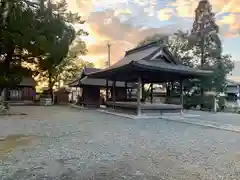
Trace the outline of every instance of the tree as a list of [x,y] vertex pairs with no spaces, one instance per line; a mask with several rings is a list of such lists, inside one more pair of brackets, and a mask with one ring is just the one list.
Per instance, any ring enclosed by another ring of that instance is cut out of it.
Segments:
[[219,29],[215,22],[215,15],[212,11],[212,7],[208,1],[209,0],[201,0],[198,5],[195,11],[195,20],[190,35],[185,36],[188,40],[188,44],[189,50],[193,52],[194,56],[199,67],[203,69],[211,70],[213,71],[213,75],[207,79],[202,79],[200,82],[200,86],[203,94],[203,88],[210,91],[214,87],[218,91],[222,90],[223,85],[224,87],[226,75],[231,72],[234,67],[234,63],[231,59],[231,56],[222,54],[222,44],[220,39],[218,35]]
[[66,62],[66,64],[60,64],[60,66],[56,68],[58,68],[58,75],[56,80],[56,84],[60,87],[60,85],[68,82],[72,80],[78,76],[81,71],[85,66],[88,67],[94,67],[94,64],[86,61],[73,59],[71,60],[65,60]]
[[[76,57],[70,57],[70,55],[69,55],[55,68],[55,72],[52,76],[53,87],[55,87],[57,88],[61,86],[61,84],[64,84],[74,79],[75,77],[76,79],[78,75],[85,66],[90,67],[94,67],[94,64],[86,61],[81,60]],[[48,81],[47,76],[43,76],[41,73],[37,78],[39,82],[44,82]]]
[[231,59],[231,56],[227,54],[223,55],[219,58],[215,58],[215,62],[209,67],[213,72],[213,74],[211,78],[205,79],[204,80],[202,83],[206,90],[215,90],[218,92],[223,92],[224,88],[226,85],[226,75],[228,75],[232,71],[234,67],[234,63]]
[[28,60],[25,55],[29,52],[30,53],[29,49],[35,47],[34,43],[37,37],[35,29],[35,18],[36,18],[32,4],[26,0],[4,0],[6,1],[1,1],[0,6],[0,96],[3,89],[11,86],[15,86],[16,84],[20,83],[22,76],[31,75],[31,71],[28,69],[22,67],[22,62]]
[[[87,34],[81,29],[76,33],[71,23],[76,22],[81,23],[85,23],[82,21],[80,21],[80,17],[67,11],[66,5],[67,5],[65,1],[61,1],[58,3],[54,4],[49,1],[45,4],[43,0],[41,10],[39,13],[42,17],[42,21],[41,25],[46,26],[45,38],[48,39],[47,44],[44,46],[42,55],[40,61],[37,62],[39,73],[42,79],[47,78],[48,80],[48,86],[50,91],[52,92],[54,86],[62,75],[67,70],[74,70],[69,68],[73,65],[72,59],[68,57],[69,53],[69,48],[75,38],[76,35],[80,36]],[[79,48],[79,52],[86,53],[86,47],[84,42],[79,40],[79,44],[83,45]]]

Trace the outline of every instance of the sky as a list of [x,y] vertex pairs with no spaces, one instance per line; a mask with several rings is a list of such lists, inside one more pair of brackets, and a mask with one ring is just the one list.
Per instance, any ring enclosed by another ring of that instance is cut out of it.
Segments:
[[[88,50],[88,54],[82,59],[94,62],[96,67],[104,67],[107,60],[107,43],[111,43],[111,64],[121,59],[124,55],[125,51],[130,49],[136,46],[138,42],[142,40],[146,37],[156,33],[171,35],[179,29],[184,30],[190,30],[194,19],[195,13],[194,11],[198,4],[198,0],[67,0],[69,9],[74,12],[78,12],[82,17],[82,19],[86,21],[84,25],[78,26],[89,32],[88,36],[83,38],[87,44]],[[232,55],[233,60],[236,62],[236,67],[232,73],[231,79],[240,79],[240,47],[240,0],[209,0],[214,12],[216,13],[216,21],[220,28],[220,36],[223,43],[223,51]]]

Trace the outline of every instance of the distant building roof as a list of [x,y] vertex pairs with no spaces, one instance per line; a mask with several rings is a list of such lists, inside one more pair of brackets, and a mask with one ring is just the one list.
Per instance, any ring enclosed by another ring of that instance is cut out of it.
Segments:
[[92,68],[84,67],[82,74],[87,75],[87,74],[96,72],[101,70],[103,69],[96,68]]
[[[96,86],[105,87],[106,85],[106,80],[104,79],[95,78],[91,78],[87,77],[87,74],[93,73],[101,70],[103,69],[91,68],[85,67],[82,71],[80,76],[76,79],[68,84],[71,87],[77,87],[87,85],[92,86]],[[116,81],[116,87],[125,87],[125,82]],[[127,83],[127,87],[133,87],[133,83]],[[109,87],[113,86],[112,85],[112,81],[109,81],[108,84]]]
[[231,80],[226,80],[228,86],[229,85],[240,85],[240,82],[238,82]]
[[56,93],[69,93],[70,91],[65,87],[61,87],[54,92]]
[[[84,85],[95,86],[106,87],[106,81],[107,80],[103,79],[90,78],[86,76],[85,78],[84,76],[84,78],[80,80],[79,85],[79,86],[83,85],[84,87]],[[125,87],[125,82],[116,81],[116,87]],[[132,83],[127,83],[127,87],[132,87],[135,85]],[[112,87],[113,83],[112,81],[109,81],[108,84],[109,87]]]
[[100,71],[101,69],[94,68],[90,68],[85,66],[77,75],[74,79],[75,80],[73,80],[68,83],[68,86],[72,87],[76,87],[79,86],[79,81],[86,76],[88,75],[86,74],[88,74]]

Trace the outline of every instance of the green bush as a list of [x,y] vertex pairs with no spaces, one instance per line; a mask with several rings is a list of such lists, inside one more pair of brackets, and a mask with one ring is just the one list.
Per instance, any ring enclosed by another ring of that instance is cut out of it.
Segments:
[[215,95],[204,95],[203,99],[200,95],[195,95],[189,96],[191,95],[187,95],[185,96],[184,97],[184,108],[188,109],[193,108],[197,108],[195,107],[200,106],[202,110],[203,109],[212,110],[214,107],[214,101]]
[[196,108],[197,106],[201,104],[200,96],[196,95],[191,96],[187,95],[185,96],[184,97],[184,103],[183,101],[184,108],[188,109],[192,108]]
[[222,96],[221,96],[218,98],[218,102],[219,110],[222,111],[225,109],[227,102],[226,97]]
[[209,110],[213,110],[214,106],[215,101],[214,103],[215,95],[206,95],[203,97],[203,101],[201,109],[202,108],[204,111],[205,109],[211,111]]
[[0,100],[0,114],[4,114],[8,112],[9,110],[9,106],[7,102]]

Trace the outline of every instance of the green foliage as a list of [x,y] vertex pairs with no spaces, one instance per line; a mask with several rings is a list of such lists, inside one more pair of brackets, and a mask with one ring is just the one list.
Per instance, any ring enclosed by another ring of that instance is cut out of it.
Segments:
[[192,95],[190,96],[188,95],[184,97],[184,108],[188,109],[195,108],[198,106],[202,106],[201,108],[204,110],[209,110],[209,111],[213,110],[214,106],[214,103],[215,95],[210,94],[208,95],[204,95],[203,97],[199,95]]
[[67,57],[57,68],[57,71],[59,71],[55,74],[59,75],[56,78],[56,84],[66,83],[75,78],[76,78],[81,71],[85,66],[90,67],[94,67],[94,64],[92,63],[81,60],[76,60],[76,58]]
[[27,1],[11,0],[5,0],[0,3],[0,64],[0,93],[2,89],[9,86],[18,84],[21,80],[22,76],[26,76],[31,75],[30,70],[23,68],[21,64],[24,60],[28,60],[29,59],[24,57],[29,48],[35,41],[34,37],[37,37],[34,30],[35,21],[35,17],[33,9],[31,5],[32,4]]
[[231,59],[231,56],[229,55],[222,55],[222,57],[221,58],[217,58],[213,59],[215,60],[211,66],[209,66],[209,69],[213,71],[213,73],[211,77],[209,78],[203,79],[202,83],[203,87],[205,87],[206,90],[215,90],[218,92],[223,92],[224,88],[226,85],[226,75],[230,73],[234,67],[234,63]]
[[[49,87],[52,88],[57,81],[70,78],[82,67],[75,61],[79,55],[84,55],[86,52],[86,46],[80,37],[88,34],[81,29],[76,32],[73,27],[73,23],[84,23],[77,14],[67,11],[67,4],[65,0],[61,0],[60,2],[53,3],[49,0],[39,0],[35,2],[28,0],[5,0],[0,2],[0,84],[0,93],[4,87],[14,86],[20,82],[23,76],[32,76],[32,71],[42,78],[49,82]],[[22,63],[30,63],[35,68],[28,69],[24,68]],[[69,48],[73,49],[69,52]]]
[[[42,42],[47,42],[41,46],[42,55],[37,63],[38,75],[41,80],[46,80],[47,78],[49,88],[52,89],[54,85],[58,82],[64,79],[68,79],[71,75],[70,74],[74,73],[78,69],[76,64],[74,63],[73,58],[75,58],[79,55],[82,55],[86,53],[86,45],[79,37],[88,34],[81,29],[77,33],[73,28],[72,23],[84,23],[77,14],[72,13],[67,11],[66,5],[67,5],[65,1],[61,1],[58,3],[54,4],[50,2],[43,2],[39,12],[38,11],[38,16],[42,17],[41,25],[43,30],[44,38],[43,36]],[[76,45],[78,48],[78,53],[73,51],[69,52],[69,48],[75,48]],[[75,38],[77,34],[78,39]],[[74,42],[73,46],[70,45]],[[47,39],[47,41],[44,40]]]
[[147,44],[152,43],[150,42],[158,41],[164,44],[168,44],[169,42],[169,36],[164,35],[160,34],[155,34],[151,36],[149,36],[147,37],[138,43],[137,47]]

